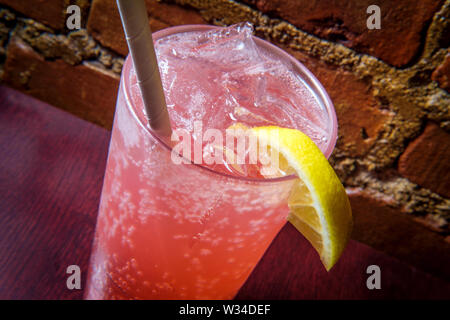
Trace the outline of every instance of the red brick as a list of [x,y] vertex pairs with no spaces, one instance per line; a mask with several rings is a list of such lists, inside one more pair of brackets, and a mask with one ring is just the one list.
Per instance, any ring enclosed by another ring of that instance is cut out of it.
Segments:
[[[127,55],[128,49],[124,36],[119,14],[116,5],[115,1],[107,0],[94,0],[90,12],[88,23],[88,30],[102,45],[111,49],[123,55]],[[206,24],[205,20],[201,17],[199,13],[193,10],[184,8],[171,4],[160,3],[155,0],[147,0],[146,2],[150,20],[150,25],[153,32],[172,26],[187,24]]]
[[416,222],[408,215],[390,207],[388,203],[372,197],[368,194],[363,192],[350,193],[350,200],[352,208],[354,223],[352,238],[358,241],[365,243],[374,248],[387,253],[405,262],[430,273],[450,280],[450,270],[447,265],[450,260],[450,243],[446,241],[444,237]]
[[[369,0],[350,0],[346,1],[330,0],[247,0],[243,2],[255,5],[258,9],[272,17],[279,17],[308,32],[331,41],[335,41],[361,52],[375,56],[395,66],[402,66],[411,62],[419,53],[423,33],[428,26],[430,20],[443,2],[436,0],[381,0],[377,1]],[[368,30],[366,24],[368,15],[366,11],[368,6],[377,4],[381,10],[381,30]]]
[[284,48],[301,62],[315,75],[325,88],[333,103],[337,114],[339,127],[338,131],[339,135],[338,145],[343,148],[352,156],[364,156],[371,148],[377,139],[380,132],[383,128],[385,123],[392,118],[392,114],[388,111],[379,109],[381,107],[372,94],[372,90],[370,84],[358,78],[350,72],[330,66],[306,55],[288,48]]
[[445,58],[442,64],[433,72],[432,76],[432,80],[438,82],[439,86],[443,89],[449,92],[450,92],[450,53],[448,53]]
[[67,5],[65,0],[29,0],[25,1],[11,0],[0,0],[0,3],[9,7],[29,18],[31,18],[47,25],[57,30],[63,29],[65,25],[65,14]]
[[50,61],[45,60],[28,45],[18,38],[12,38],[8,47],[7,57],[4,68],[3,80],[9,85],[35,97],[87,120],[98,124],[110,130],[112,124],[119,81],[119,77],[88,64],[72,66],[60,60]]
[[422,134],[416,139],[409,144],[405,151],[400,157],[398,167],[400,173],[411,181],[449,198],[450,198],[450,134],[442,129],[436,123],[429,123]]

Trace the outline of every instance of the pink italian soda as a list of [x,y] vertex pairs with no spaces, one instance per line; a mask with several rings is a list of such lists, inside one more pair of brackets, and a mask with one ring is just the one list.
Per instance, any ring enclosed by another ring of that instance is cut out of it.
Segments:
[[[237,169],[226,162],[213,164],[173,163],[172,144],[158,138],[148,129],[131,59],[127,58],[123,68],[91,260],[86,295],[87,299],[230,299],[234,297],[285,222],[288,214],[287,200],[295,177],[264,178],[253,166],[244,164]],[[192,144],[203,138],[194,131],[194,123],[200,123],[203,130],[214,128],[223,132],[237,122],[249,127],[271,125],[299,129],[308,135],[328,157],[331,153],[336,139],[336,118],[332,104],[322,87],[307,69],[287,54],[274,46],[252,35],[252,28],[247,23],[227,28],[218,28],[210,26],[182,26],[159,31],[153,35],[167,104],[173,129],[181,129],[192,133]],[[201,140],[201,151],[209,150],[211,141]]]

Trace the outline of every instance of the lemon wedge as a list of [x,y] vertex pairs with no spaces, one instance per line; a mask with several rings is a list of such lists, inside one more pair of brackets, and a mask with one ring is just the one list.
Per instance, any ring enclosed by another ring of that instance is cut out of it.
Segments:
[[347,243],[352,229],[352,215],[349,200],[345,190],[335,172],[321,151],[311,139],[299,130],[271,126],[250,128],[252,134],[256,135],[259,144],[264,143],[272,153],[277,151],[279,159],[278,163],[279,171],[285,174],[294,174],[298,176],[291,191],[288,201],[290,212],[287,220],[294,225],[312,245],[318,253],[326,270],[330,270],[339,258]]

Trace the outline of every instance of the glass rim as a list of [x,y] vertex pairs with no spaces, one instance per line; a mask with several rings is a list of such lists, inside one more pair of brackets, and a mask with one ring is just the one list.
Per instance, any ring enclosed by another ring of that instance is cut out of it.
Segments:
[[[309,89],[313,91],[318,99],[322,99],[322,102],[325,107],[331,128],[328,146],[323,153],[328,160],[336,144],[337,136],[337,118],[333,104],[327,93],[322,85],[319,81],[303,64],[286,52],[273,44],[254,35],[253,37],[258,46],[261,46],[271,51],[292,63],[294,67],[298,69],[302,80],[308,80]],[[144,124],[136,113],[131,94],[128,78],[132,65],[131,55],[129,53],[124,62],[121,79],[121,85],[119,90],[123,90],[127,107],[136,121],[144,130],[148,134],[166,149],[171,153],[173,148],[163,141],[156,133],[152,131],[148,124]],[[256,183],[267,183],[291,180],[298,178],[295,174],[286,176],[273,178],[254,178],[229,174],[214,170],[201,164],[197,164],[190,160],[191,164],[216,175],[227,178]],[[163,29],[153,33],[153,41],[172,34],[195,31],[206,31],[222,27],[211,25],[182,25],[180,26],[175,26]]]

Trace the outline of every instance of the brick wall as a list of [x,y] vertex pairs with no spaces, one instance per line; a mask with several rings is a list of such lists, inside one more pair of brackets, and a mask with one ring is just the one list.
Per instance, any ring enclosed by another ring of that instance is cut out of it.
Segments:
[[[385,251],[421,268],[450,278],[448,263],[450,259],[450,53],[448,48],[450,40],[450,0],[347,0],[239,0],[146,0],[152,31],[180,24],[205,24],[228,25],[247,20],[254,24],[257,35],[274,43],[289,52],[308,67],[325,86],[335,105],[340,126],[338,144],[330,160],[349,191],[355,218],[353,238]],[[118,13],[113,0],[0,0],[0,46],[1,78],[4,83],[106,128],[111,128],[120,72],[127,50]],[[82,10],[82,30],[71,32],[65,28],[66,9],[69,4],[78,4]],[[381,8],[381,30],[368,30],[366,26],[366,8],[375,3]]]

